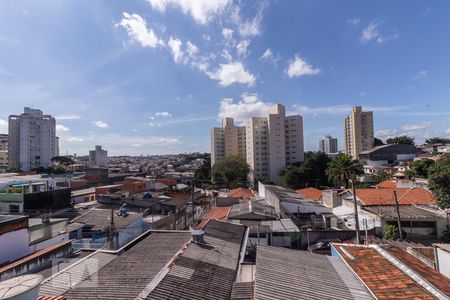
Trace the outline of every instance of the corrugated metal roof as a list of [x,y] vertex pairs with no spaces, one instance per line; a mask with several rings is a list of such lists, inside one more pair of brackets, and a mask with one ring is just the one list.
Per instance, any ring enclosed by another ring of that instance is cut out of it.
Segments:
[[[410,206],[400,205],[399,210],[401,220],[433,220],[440,219],[444,217],[442,213],[437,210],[423,208],[415,206]],[[362,208],[365,210],[389,220],[397,220],[397,212],[395,206],[375,206],[367,207],[367,206]]]
[[[79,217],[72,220],[72,222],[81,223],[87,225],[93,226],[91,230],[96,231],[104,230],[108,226],[110,225],[111,219],[111,209],[93,208],[88,211]],[[143,216],[139,213],[132,212],[128,209],[128,215],[125,217],[121,217],[116,215],[117,209],[114,209],[114,223],[116,228],[119,229],[125,228],[134,221]]]
[[256,263],[255,300],[263,299],[265,300],[314,299],[373,299],[370,294],[363,285],[339,259],[337,258],[296,250],[266,246],[258,246],[257,250]]
[[97,251],[90,255],[80,260],[52,276],[42,282],[39,295],[44,296],[62,295],[71,289],[75,287],[94,273],[97,273],[98,271],[117,257],[116,255]]

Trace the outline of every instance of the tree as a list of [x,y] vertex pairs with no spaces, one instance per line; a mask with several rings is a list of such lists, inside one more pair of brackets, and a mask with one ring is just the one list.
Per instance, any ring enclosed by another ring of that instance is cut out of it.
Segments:
[[409,167],[414,177],[427,178],[430,167],[431,167],[435,164],[434,160],[430,159],[423,159],[421,160],[413,161],[409,163]]
[[215,180],[222,181],[227,188],[232,188],[242,186],[247,186],[248,180],[248,176],[250,169],[247,163],[242,157],[238,156],[232,156],[228,157],[224,157],[215,164],[212,169],[212,175]]
[[205,183],[211,183],[211,162],[210,157],[206,157],[201,167],[195,171],[193,180],[194,182],[194,186],[200,187]]
[[397,239],[398,235],[398,231],[396,226],[394,225],[386,224],[384,227],[384,238],[389,240],[393,240]]
[[321,152],[307,152],[305,155],[305,161],[301,163],[293,165],[289,165],[281,174],[281,175],[286,186],[293,188],[305,187],[310,186],[321,186],[329,184],[327,176],[325,172],[327,168],[328,164],[331,160],[327,155]]
[[373,175],[373,179],[374,179],[376,183],[379,183],[383,181],[388,180],[392,178],[392,175],[384,170],[381,170],[379,171]]
[[375,138],[374,137],[373,147],[375,147],[385,145],[385,144],[381,139]]
[[386,140],[386,143],[390,145],[391,144],[405,144],[414,145],[414,138],[404,135],[402,136],[401,136],[390,138]]
[[56,156],[51,159],[52,162],[57,164],[61,164],[65,166],[67,166],[71,165],[75,163],[73,159],[71,157],[65,156]]
[[329,179],[339,184],[344,184],[345,188],[349,188],[349,184],[350,180],[354,179],[355,177],[364,173],[361,163],[357,160],[352,159],[349,155],[345,154],[340,154],[333,159],[328,165],[328,167],[326,170],[326,174],[328,175]]
[[432,137],[434,138],[430,138],[426,140],[425,141],[424,145],[441,144],[446,144],[450,143],[450,138]]
[[435,196],[439,206],[446,209],[450,204],[450,154],[446,154],[434,163],[435,164],[428,169],[428,175],[429,187]]

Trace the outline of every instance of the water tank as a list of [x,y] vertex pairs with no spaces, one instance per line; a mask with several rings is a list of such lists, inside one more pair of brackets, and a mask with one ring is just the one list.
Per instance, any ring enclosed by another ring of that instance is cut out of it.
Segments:
[[202,230],[193,230],[192,232],[192,236],[194,243],[204,243],[204,239],[203,239],[205,232]]
[[24,275],[12,278],[5,281],[0,282],[0,299],[23,300],[36,299],[38,296],[40,285],[43,279],[43,276],[39,274],[31,274],[29,275]]

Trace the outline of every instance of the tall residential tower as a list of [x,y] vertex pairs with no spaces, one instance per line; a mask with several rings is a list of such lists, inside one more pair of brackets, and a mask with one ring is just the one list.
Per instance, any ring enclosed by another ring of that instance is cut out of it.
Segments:
[[319,151],[324,153],[327,154],[333,154],[338,152],[338,142],[337,138],[334,138],[329,135],[327,135],[319,141]]
[[359,153],[366,150],[373,148],[374,139],[374,135],[373,112],[371,111],[363,112],[361,106],[356,106],[352,108],[352,113],[345,118],[344,126],[345,130],[344,139],[345,137],[345,153],[351,156],[355,159],[359,159]]
[[218,127],[212,128],[211,133],[211,167],[222,158],[230,156],[240,156],[244,159],[246,158],[245,133],[245,127],[235,126],[233,118],[226,118],[222,120],[222,127]]
[[55,118],[49,115],[44,115],[41,110],[25,107],[22,115],[13,115],[9,116],[9,134],[8,145],[9,167],[24,171],[29,171],[36,168],[43,167],[50,167],[52,163],[51,160],[56,155],[55,150],[58,149],[57,145]]

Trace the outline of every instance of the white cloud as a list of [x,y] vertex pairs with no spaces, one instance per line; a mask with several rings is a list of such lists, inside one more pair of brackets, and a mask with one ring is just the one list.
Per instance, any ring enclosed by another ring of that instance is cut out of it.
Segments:
[[348,19],[347,22],[349,24],[356,26],[360,24],[360,19],[354,18],[352,19]]
[[172,116],[169,112],[165,111],[166,112],[156,112],[155,115],[158,116],[165,118],[169,117],[173,117]]
[[409,131],[421,130],[433,127],[436,123],[432,121],[427,121],[429,122],[424,122],[416,124],[412,124],[406,125],[401,127],[402,130]]
[[236,47],[237,53],[240,56],[246,57],[248,53],[248,47],[250,44],[250,40],[243,40],[239,42]]
[[271,49],[269,47],[263,54],[260,58],[261,61],[265,62],[271,59],[273,59],[273,54]]
[[268,6],[268,1],[263,1],[258,4],[258,6],[256,10],[256,14],[254,18],[249,20],[244,20],[242,19],[239,6],[235,6],[231,16],[231,20],[237,25],[239,34],[244,37],[251,36],[257,36],[261,34],[261,24],[262,22],[264,9]]
[[66,141],[72,143],[78,143],[83,141],[83,139],[82,138],[74,137],[69,137],[71,138],[67,138]]
[[72,120],[81,119],[81,116],[76,114],[67,114],[65,115],[59,115],[55,116],[55,119],[60,120]]
[[222,35],[224,38],[224,39],[228,41],[232,39],[233,33],[234,31],[232,29],[228,28],[223,28],[222,31]]
[[8,122],[2,119],[0,119],[0,133],[7,133],[8,131]]
[[274,108],[274,104],[269,102],[265,102],[260,99],[256,93],[248,94],[250,93],[242,93],[240,102],[234,103],[232,98],[224,98],[220,103],[220,111],[218,116],[221,120],[226,117],[231,117],[238,121],[242,121],[252,117],[262,116],[266,116],[270,113],[272,113]]
[[202,37],[204,41],[209,42],[211,41],[211,39],[210,35],[205,34],[204,33]]
[[70,130],[69,128],[63,125],[59,124],[57,124],[56,127],[56,131],[59,132],[66,132]]
[[398,130],[394,129],[388,129],[384,130],[380,130],[375,133],[375,136],[380,139],[385,140],[389,138],[390,138],[394,137],[398,135]]
[[[338,105],[319,107],[309,107],[305,105],[294,104],[292,114],[312,115],[316,116],[320,114],[349,114],[352,109],[352,105]],[[383,112],[390,112],[403,110],[409,107],[401,106],[384,107],[382,106],[375,106],[373,107],[365,107],[366,111]]]
[[238,62],[231,62],[227,64],[220,64],[220,67],[214,72],[209,72],[207,73],[210,78],[219,81],[220,86],[228,86],[235,83],[246,84],[244,85],[252,86],[255,81],[255,76],[247,71],[244,67],[242,63]]
[[134,40],[138,42],[142,47],[146,47],[153,48],[164,45],[164,42],[156,36],[155,32],[151,28],[147,28],[147,24],[145,20],[141,16],[137,14],[130,14],[126,12],[123,12],[123,19],[115,26],[120,26],[124,27],[127,31],[129,36]]
[[446,131],[446,133],[450,134],[450,129],[449,127]]
[[442,124],[450,124],[450,117],[448,118],[447,118],[444,120],[443,120]]
[[155,122],[150,122],[149,125],[151,127],[161,127],[162,126],[161,123]]
[[180,9],[185,14],[190,14],[194,19],[198,23],[204,25],[211,21],[213,18],[221,13],[232,0],[147,0],[151,5],[155,9],[163,13],[169,5]]
[[297,55],[294,58],[289,61],[289,65],[285,71],[289,78],[302,76],[305,75],[313,75],[321,73],[319,68],[315,68],[310,65],[303,59]]
[[227,62],[231,62],[233,59],[229,51],[225,49],[223,49],[221,53],[221,55]]
[[415,75],[411,78],[414,80],[426,78],[428,75],[428,71],[426,70],[422,70],[420,71]]
[[184,61],[184,53],[182,49],[181,50],[182,42],[181,40],[176,38],[170,37],[169,42],[168,40],[168,45],[171,50],[173,57],[175,63],[179,63]]
[[94,125],[100,128],[108,128],[109,126],[106,122],[100,121],[94,121],[94,123],[93,121]]
[[360,40],[363,43],[368,43],[372,41],[381,44],[389,40],[392,40],[398,38],[399,34],[395,33],[389,36],[385,36],[380,33],[379,31],[379,27],[381,24],[381,22],[370,22],[367,27],[363,29]]
[[187,52],[190,57],[192,57],[196,55],[199,51],[199,48],[193,43],[189,41],[186,43],[187,47]]

